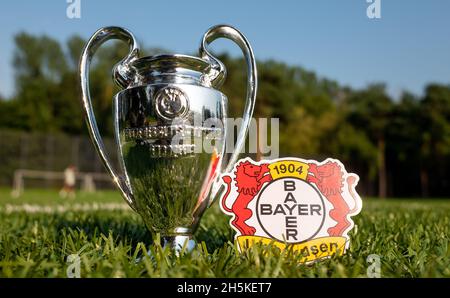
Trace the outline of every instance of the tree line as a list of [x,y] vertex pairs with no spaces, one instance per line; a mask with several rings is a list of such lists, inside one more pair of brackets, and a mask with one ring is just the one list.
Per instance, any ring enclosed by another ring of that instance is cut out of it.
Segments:
[[[397,99],[390,98],[383,83],[372,84],[362,89],[354,89],[316,74],[301,67],[287,65],[279,61],[258,61],[259,87],[254,117],[280,118],[280,152],[282,156],[322,159],[330,157],[341,159],[349,170],[360,175],[360,191],[367,195],[385,197],[419,196],[428,197],[449,197],[450,191],[450,85],[428,84],[421,97],[406,91]],[[87,134],[82,116],[77,68],[81,51],[86,41],[78,36],[73,36],[63,44],[48,36],[35,36],[25,33],[15,35],[15,46],[13,62],[15,74],[15,94],[9,98],[0,98],[0,129],[79,135]],[[127,54],[127,47],[119,43],[110,43],[100,49],[91,69],[91,93],[100,131],[107,136],[112,136],[113,131],[111,105],[114,94],[119,91],[111,79],[111,67]],[[222,54],[220,58],[227,67],[228,75],[222,90],[228,97],[230,104],[230,116],[239,117],[243,108],[246,83],[245,65],[243,60]],[[143,50],[143,55],[151,55],[166,51],[156,48],[148,48]]]

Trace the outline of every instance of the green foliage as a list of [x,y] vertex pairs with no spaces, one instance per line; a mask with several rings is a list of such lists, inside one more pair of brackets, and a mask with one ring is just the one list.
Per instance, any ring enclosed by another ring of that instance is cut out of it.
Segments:
[[[308,158],[322,159],[328,156],[341,159],[361,177],[360,191],[368,195],[423,196],[439,196],[448,195],[450,191],[450,86],[431,84],[425,89],[424,96],[419,98],[405,92],[399,101],[394,100],[386,93],[384,84],[374,84],[359,90],[354,90],[329,79],[318,77],[315,73],[296,66],[290,66],[277,61],[258,61],[259,87],[254,117],[280,118],[280,156],[291,155]],[[63,133],[71,135],[86,135],[79,101],[78,62],[85,40],[78,36],[73,36],[64,45],[47,36],[35,36],[21,32],[15,39],[16,47],[13,61],[16,73],[16,94],[10,99],[0,99],[0,129],[11,129],[44,133]],[[103,136],[109,137],[113,135],[112,115],[111,110],[112,98],[119,90],[112,81],[111,68],[126,55],[128,49],[124,44],[115,42],[101,47],[94,60],[91,71],[91,92],[98,125]],[[229,100],[229,116],[241,117],[244,104],[246,81],[245,61],[223,54],[218,57],[227,66],[228,76],[222,90]],[[162,53],[162,49],[150,48],[141,55]]]
[[434,84],[428,86],[426,90],[426,94],[423,100],[423,126],[426,130],[423,136],[423,141],[428,143],[430,147],[429,149],[431,154],[436,154],[440,156],[448,156],[450,153],[450,88]]
[[381,259],[381,277],[450,277],[450,207],[446,201],[394,200],[382,202],[369,199],[365,200],[362,213],[354,218],[357,228],[351,232],[351,247],[346,255],[307,265],[298,262],[298,257],[271,247],[257,246],[241,254],[232,242],[234,234],[228,224],[229,218],[220,212],[216,204],[205,213],[196,236],[198,243],[193,252],[177,257],[157,244],[151,245],[151,238],[139,216],[130,210],[104,211],[100,210],[42,213],[7,212],[7,206],[15,206],[23,204],[47,206],[73,206],[77,204],[88,204],[94,209],[94,204],[122,202],[117,192],[91,194],[79,193],[75,201],[68,201],[58,198],[57,193],[45,191],[30,191],[18,199],[9,198],[8,190],[2,189],[0,195],[0,277],[65,277],[68,266],[67,257],[72,254],[78,254],[81,259],[81,277],[365,277],[368,264],[366,259],[369,254],[378,254]]

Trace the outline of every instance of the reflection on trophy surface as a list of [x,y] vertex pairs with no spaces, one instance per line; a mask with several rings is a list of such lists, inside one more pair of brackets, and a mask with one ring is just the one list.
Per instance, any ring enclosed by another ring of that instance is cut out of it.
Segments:
[[[182,55],[163,55],[139,58],[139,50],[134,37],[129,31],[118,27],[108,27],[98,30],[90,39],[83,52],[80,63],[80,77],[82,92],[82,101],[89,130],[94,144],[105,166],[127,202],[137,212],[141,215],[145,223],[153,234],[160,233],[164,244],[169,245],[178,250],[186,245],[189,250],[193,247],[192,235],[203,213],[216,196],[218,178],[223,171],[231,168],[242,148],[253,111],[256,93],[256,66],[252,50],[246,39],[238,30],[226,25],[219,25],[208,30],[203,37],[200,49],[200,58]],[[106,153],[97,127],[89,93],[89,64],[96,49],[107,40],[114,38],[123,40],[130,45],[130,54],[116,65],[113,72],[116,83],[124,89],[114,96],[114,123],[122,174],[113,169]],[[225,165],[224,159],[226,134],[227,100],[225,95],[216,89],[224,82],[226,73],[225,66],[211,54],[206,48],[211,41],[222,37],[229,38],[238,44],[242,50],[247,62],[248,81],[247,96],[242,125],[240,129],[234,152]]]

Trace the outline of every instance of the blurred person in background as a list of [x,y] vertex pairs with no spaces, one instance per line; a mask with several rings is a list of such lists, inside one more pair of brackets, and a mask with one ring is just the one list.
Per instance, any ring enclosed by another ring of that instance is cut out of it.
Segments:
[[69,165],[64,171],[64,185],[62,189],[60,190],[59,195],[63,198],[69,197],[70,198],[75,198],[75,194],[76,174],[76,167],[73,165]]

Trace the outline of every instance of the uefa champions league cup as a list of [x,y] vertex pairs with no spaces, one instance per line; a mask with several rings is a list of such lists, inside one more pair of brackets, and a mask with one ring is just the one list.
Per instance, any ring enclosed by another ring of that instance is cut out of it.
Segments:
[[[220,174],[232,168],[243,146],[254,109],[257,85],[256,62],[251,48],[246,38],[235,28],[225,25],[218,25],[209,29],[202,38],[198,57],[183,55],[163,55],[139,57],[139,48],[135,38],[128,30],[118,27],[107,27],[99,29],[88,41],[82,53],[79,69],[83,109],[92,141],[101,159],[123,197],[132,209],[137,212],[153,235],[160,234],[163,245],[168,245],[178,251],[182,248],[192,249],[194,244],[192,236],[204,212],[217,196]],[[130,53],[113,68],[113,79],[122,90],[113,97],[113,117],[120,168],[115,170],[105,149],[96,122],[89,91],[89,69],[91,60],[97,49],[106,41],[112,39],[120,39],[129,45]],[[208,51],[208,45],[217,38],[226,38],[232,40],[241,48],[247,64],[247,95],[242,122],[232,154],[226,155],[226,137],[227,97],[218,90],[226,78],[226,66]],[[208,151],[203,147],[206,142],[210,146]],[[223,125],[210,125],[215,121]]]

